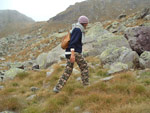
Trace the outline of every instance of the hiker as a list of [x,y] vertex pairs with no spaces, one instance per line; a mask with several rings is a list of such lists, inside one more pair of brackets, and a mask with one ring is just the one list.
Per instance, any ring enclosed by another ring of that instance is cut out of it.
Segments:
[[80,16],[78,20],[78,23],[72,25],[72,30],[70,31],[71,35],[70,41],[68,47],[65,52],[65,55],[67,60],[67,64],[65,70],[63,74],[59,80],[57,84],[54,88],[53,91],[56,93],[58,93],[63,87],[67,81],[71,74],[73,69],[74,63],[75,62],[77,63],[81,71],[81,76],[82,82],[84,86],[89,85],[89,82],[88,77],[89,79],[88,71],[88,67],[86,62],[83,57],[81,53],[82,53],[82,41],[85,37],[85,31],[87,24],[88,26],[89,20],[86,16]]

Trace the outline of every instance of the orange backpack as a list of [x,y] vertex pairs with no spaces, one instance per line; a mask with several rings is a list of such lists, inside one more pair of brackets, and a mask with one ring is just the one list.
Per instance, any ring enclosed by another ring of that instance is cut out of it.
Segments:
[[61,42],[61,48],[64,49],[68,48],[69,43],[71,35],[69,31],[68,34],[65,36],[63,38]]

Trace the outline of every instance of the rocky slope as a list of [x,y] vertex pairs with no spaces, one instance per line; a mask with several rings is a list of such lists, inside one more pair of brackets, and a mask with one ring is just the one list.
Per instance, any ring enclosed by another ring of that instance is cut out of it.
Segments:
[[60,13],[54,17],[49,20],[49,22],[67,22],[71,23],[76,22],[77,18],[81,15],[85,15],[89,17],[91,22],[100,21],[100,20],[113,19],[117,18],[121,13],[126,14],[128,14],[127,15],[139,10],[140,9],[150,6],[150,4],[149,0],[115,0],[87,0],[80,3],[76,3],[76,4],[71,6],[64,11]]
[[[111,21],[105,21],[101,23],[100,22],[92,24],[89,24],[85,40],[84,51],[84,55],[87,56],[96,56],[100,58],[101,59],[104,66],[110,69],[114,65],[118,65],[123,64],[123,66],[121,70],[135,68],[139,67],[139,60],[140,56],[135,52],[131,51],[133,50],[129,39],[129,44],[128,41],[124,36],[124,35],[131,26],[131,30],[133,26],[145,26],[149,27],[150,25],[149,11],[147,12],[148,9],[144,9],[140,11],[131,15],[124,17]],[[10,68],[12,64],[17,66],[15,67],[21,67],[22,65],[27,69],[31,69],[33,65],[38,65],[38,67],[43,68],[47,68],[49,67],[56,62],[58,62],[62,57],[64,52],[60,47],[59,43],[60,45],[61,38],[68,32],[64,32],[63,29],[57,32],[47,34],[49,35],[45,37],[43,36],[44,30],[44,25],[46,24],[42,24],[42,26],[38,27],[36,27],[36,32],[27,34],[14,34],[7,37],[3,37],[0,41],[1,45],[0,46],[0,54],[1,70],[5,70]],[[127,36],[132,36],[132,34],[136,34],[133,32],[135,31],[129,30]],[[142,65],[143,65],[143,63],[148,63],[149,61],[147,58],[145,62],[142,60],[140,60]],[[149,34],[145,35],[138,34],[140,35],[137,36],[145,36],[143,37],[149,36]],[[148,64],[144,64],[145,69],[146,67],[147,69]],[[146,59],[143,56],[142,59]],[[137,49],[136,45],[135,46]],[[108,55],[107,57],[105,56]],[[134,60],[133,58],[134,55]],[[130,59],[129,61],[127,60]],[[113,64],[116,63],[118,64]]]

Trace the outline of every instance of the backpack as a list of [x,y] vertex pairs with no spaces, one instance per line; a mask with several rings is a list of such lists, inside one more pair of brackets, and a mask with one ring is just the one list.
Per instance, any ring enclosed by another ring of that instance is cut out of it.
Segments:
[[64,49],[68,48],[69,43],[71,35],[69,31],[68,34],[65,36],[63,38],[61,42],[61,48]]

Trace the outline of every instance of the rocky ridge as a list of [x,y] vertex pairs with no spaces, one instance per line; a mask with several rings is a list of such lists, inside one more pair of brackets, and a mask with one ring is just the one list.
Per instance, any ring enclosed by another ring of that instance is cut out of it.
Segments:
[[76,21],[80,15],[84,14],[84,15],[88,16],[91,22],[100,21],[108,20],[113,19],[115,19],[121,15],[126,14],[128,15],[134,12],[138,11],[143,8],[148,7],[149,7],[150,3],[149,0],[124,0],[126,1],[120,0],[86,0],[80,3],[76,3],[75,5],[72,5],[69,7],[64,11],[60,13],[54,17],[49,19],[49,22],[67,22],[71,23],[76,22]]

